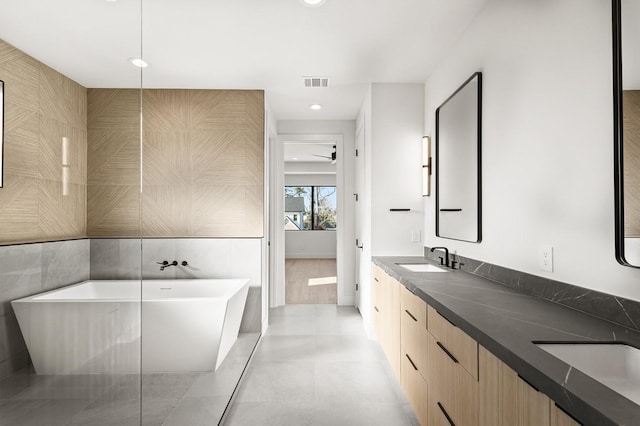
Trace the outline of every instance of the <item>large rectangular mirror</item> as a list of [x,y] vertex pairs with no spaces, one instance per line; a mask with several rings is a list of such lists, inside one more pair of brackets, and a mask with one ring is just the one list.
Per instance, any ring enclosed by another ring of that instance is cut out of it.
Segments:
[[637,24],[640,19],[640,3],[636,0],[613,0],[613,34],[614,106],[614,137],[616,216],[616,258],[622,265],[640,267],[640,49],[640,28]]
[[474,242],[481,242],[481,113],[482,73],[476,72],[455,91],[436,111],[436,234],[439,237]]

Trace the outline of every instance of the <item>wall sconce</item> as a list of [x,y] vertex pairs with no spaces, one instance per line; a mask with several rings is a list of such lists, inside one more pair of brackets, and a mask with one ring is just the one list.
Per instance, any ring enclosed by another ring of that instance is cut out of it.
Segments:
[[423,136],[422,141],[422,196],[430,196],[430,177],[432,173],[431,141],[429,136]]

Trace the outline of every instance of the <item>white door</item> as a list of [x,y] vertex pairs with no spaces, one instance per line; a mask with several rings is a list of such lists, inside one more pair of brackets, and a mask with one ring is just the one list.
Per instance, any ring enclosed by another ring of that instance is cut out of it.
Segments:
[[362,265],[361,259],[363,252],[363,233],[364,201],[363,203],[365,174],[364,159],[364,143],[365,139],[364,128],[364,121],[363,124],[358,130],[356,134],[356,150],[355,173],[355,192],[354,196],[355,204],[355,232],[356,240],[354,245],[355,253],[356,289],[355,305],[359,309],[363,306],[362,293],[362,286],[364,284],[359,282],[362,276],[366,276],[361,273],[361,269],[367,265]]

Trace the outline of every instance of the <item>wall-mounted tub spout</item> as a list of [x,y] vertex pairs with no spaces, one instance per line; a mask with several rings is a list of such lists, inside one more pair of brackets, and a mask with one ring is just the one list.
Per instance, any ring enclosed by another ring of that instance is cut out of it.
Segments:
[[178,262],[174,260],[173,262],[169,263],[169,262],[165,260],[161,262],[155,262],[160,265],[160,271],[164,271],[165,268],[172,266],[177,266],[178,264]]

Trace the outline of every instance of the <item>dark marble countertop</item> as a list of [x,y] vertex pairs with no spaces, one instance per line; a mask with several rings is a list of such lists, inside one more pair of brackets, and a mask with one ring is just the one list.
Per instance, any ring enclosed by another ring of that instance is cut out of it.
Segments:
[[373,262],[426,302],[519,374],[525,380],[551,398],[559,406],[585,425],[640,425],[640,406],[539,348],[532,341],[587,342],[624,342],[640,348],[640,333],[624,327],[547,300],[524,294],[516,290],[463,271],[435,272],[411,272],[396,263],[435,263],[423,257],[374,257]]

